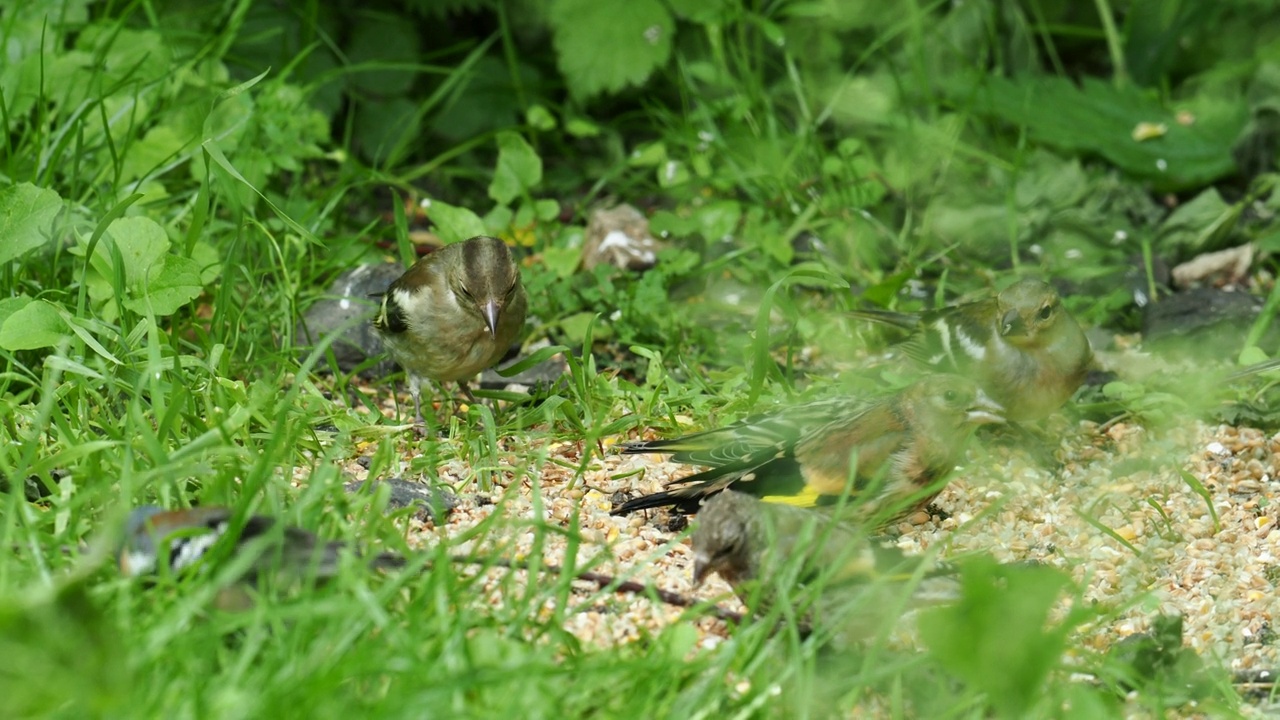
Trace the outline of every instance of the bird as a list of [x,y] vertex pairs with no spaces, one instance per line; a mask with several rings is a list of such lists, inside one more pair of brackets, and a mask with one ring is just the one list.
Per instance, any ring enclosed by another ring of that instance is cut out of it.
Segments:
[[457,381],[470,402],[475,401],[465,381],[498,362],[516,340],[525,320],[528,302],[519,269],[506,244],[495,237],[477,236],[459,243],[448,245],[422,258],[387,288],[372,324],[392,358],[405,369],[414,403],[416,423],[422,424],[421,389],[423,379],[442,383]]
[[[236,536],[229,535],[233,528],[233,512],[229,507],[205,506],[174,510],[149,505],[134,509],[127,518],[123,543],[119,555],[119,567],[125,577],[136,577],[160,573],[183,574],[205,567],[215,558],[228,562],[246,562],[246,570],[232,581],[255,585],[264,574],[294,579],[322,580],[337,575],[342,554],[348,551],[346,543],[323,541],[311,532],[282,524],[268,516],[250,515]],[[373,569],[395,569],[406,565],[405,557],[389,552],[382,552],[365,559]],[[252,559],[239,560],[251,553]]]
[[908,556],[896,547],[886,546],[870,535],[867,528],[820,509],[773,504],[734,490],[727,490],[705,499],[696,519],[691,538],[695,558],[693,580],[700,587],[713,572],[723,579],[752,613],[763,614],[782,601],[799,608],[805,630],[820,626],[848,641],[872,635],[909,608],[954,601],[960,592],[953,568],[937,565],[931,556]]
[[670,482],[666,490],[624,502],[611,513],[619,515],[650,508],[671,507],[683,514],[696,514],[702,499],[729,488],[772,502],[805,507],[838,505],[846,494],[853,496],[852,514],[887,522],[929,502],[942,488],[940,482],[961,459],[966,442],[978,425],[1003,422],[1002,408],[983,393],[974,382],[958,375],[940,374],[925,377],[895,393],[869,400],[842,396],[799,405],[781,413],[751,417],[728,426],[673,439],[622,443],[622,453],[671,453],[675,462],[708,467],[692,475]]
[[1049,284],[1037,279],[1021,279],[990,298],[920,313],[904,313],[868,309],[852,311],[853,316],[905,329],[914,333],[903,345],[907,355],[930,370],[957,373],[973,378],[991,398],[1004,407],[1007,420],[1017,423],[1040,420],[1062,407],[1082,384],[1095,363],[1090,343],[1074,317],[1065,308],[1057,291]]

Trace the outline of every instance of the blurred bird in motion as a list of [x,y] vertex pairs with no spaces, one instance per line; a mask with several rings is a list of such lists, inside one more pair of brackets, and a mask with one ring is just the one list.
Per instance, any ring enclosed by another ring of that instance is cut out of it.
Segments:
[[498,362],[517,339],[526,317],[527,301],[518,266],[505,243],[495,237],[477,236],[463,242],[445,246],[418,261],[387,288],[373,325],[394,360],[405,369],[415,407],[415,421],[422,424],[421,385],[424,379],[440,383],[457,381],[469,401],[475,401],[465,381]]
[[930,369],[961,374],[974,379],[1005,411],[1006,418],[1014,423],[1043,419],[1064,405],[1083,383],[1095,360],[1088,340],[1051,285],[1035,279],[1020,280],[991,298],[920,313],[901,313],[879,310],[857,310],[854,316],[898,327],[915,333],[903,346],[908,356]]
[[671,506],[682,513],[697,513],[702,499],[729,488],[772,502],[805,507],[839,504],[844,497],[852,496],[850,507],[859,516],[884,522],[926,505],[943,487],[941,482],[961,459],[968,439],[979,424],[1003,422],[1002,410],[971,381],[956,375],[937,375],[924,378],[898,392],[870,402],[840,398],[801,405],[779,414],[753,417],[725,427],[673,439],[622,444],[623,453],[672,453],[675,462],[705,466],[709,469],[669,483],[667,490],[627,501],[612,511],[615,516],[643,509]]
[[[238,534],[231,534],[233,519],[231,510],[225,507],[207,506],[170,511],[154,506],[143,506],[132,511],[126,525],[124,542],[119,555],[119,566],[124,575],[133,577],[161,572],[176,574],[206,567],[209,559],[216,558],[225,563],[244,563],[244,570],[234,580],[253,586],[265,575],[294,581],[327,579],[337,574],[343,554],[351,551],[345,543],[322,541],[313,534],[299,528],[281,525],[273,518],[255,515],[248,517]],[[367,564],[374,569],[393,569],[405,566],[405,558],[394,553],[384,552],[367,558]],[[218,605],[226,610],[247,605],[234,588],[231,593],[219,597]]]
[[694,582],[700,585],[712,572],[724,579],[748,608],[761,615],[778,602],[787,602],[800,609],[806,626],[819,627],[849,642],[877,633],[909,608],[948,602],[958,597],[958,584],[949,570],[936,568],[931,558],[907,556],[895,547],[885,547],[868,535],[866,529],[819,509],[807,509],[769,503],[729,489],[705,500],[696,520],[691,540],[695,556]]

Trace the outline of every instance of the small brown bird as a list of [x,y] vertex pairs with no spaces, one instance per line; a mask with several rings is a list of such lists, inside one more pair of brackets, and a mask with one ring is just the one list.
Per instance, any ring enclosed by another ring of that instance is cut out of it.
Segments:
[[962,457],[965,444],[978,424],[1003,422],[1001,411],[972,381],[956,375],[929,376],[896,393],[869,403],[841,398],[802,405],[780,414],[750,418],[726,427],[674,439],[623,444],[623,453],[672,453],[676,462],[706,466],[710,468],[670,483],[669,490],[630,500],[612,511],[616,515],[649,508],[672,506],[680,513],[697,513],[702,499],[729,488],[772,502],[807,507],[838,504],[846,494],[851,494],[858,516],[886,521],[928,503],[942,488],[940,482]]
[[780,599],[813,610],[806,615],[806,624],[824,626],[854,640],[872,634],[910,607],[955,600],[959,586],[949,572],[935,568],[931,558],[907,556],[895,547],[886,547],[869,536],[866,528],[839,519],[821,509],[807,509],[769,503],[733,490],[726,490],[705,500],[695,522],[691,543],[695,554],[694,583],[701,584],[712,572],[722,577],[753,612],[762,613]]
[[467,398],[475,402],[465,381],[498,362],[517,339],[526,317],[527,301],[518,266],[505,243],[495,237],[477,236],[463,242],[443,247],[420,260],[388,287],[373,323],[393,359],[406,370],[415,407],[415,421],[422,423],[420,388],[424,379],[440,383],[457,381]]
[[913,331],[915,335],[903,345],[908,356],[934,370],[961,374],[974,379],[994,400],[1004,406],[1006,419],[1016,422],[1033,421],[1046,417],[1065,404],[1083,383],[1093,363],[1093,354],[1088,340],[1051,285],[1038,280],[1024,278],[991,298],[917,314],[872,310],[855,311],[852,315]]

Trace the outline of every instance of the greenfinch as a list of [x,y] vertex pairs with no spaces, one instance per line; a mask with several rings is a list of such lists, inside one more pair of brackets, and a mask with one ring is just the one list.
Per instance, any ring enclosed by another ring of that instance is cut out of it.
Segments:
[[1035,278],[1017,281],[991,298],[916,314],[871,310],[857,310],[852,315],[912,331],[914,335],[903,345],[908,356],[932,370],[957,373],[974,379],[993,400],[1005,407],[1005,418],[1016,423],[1043,419],[1063,406],[1083,383],[1095,360],[1089,341],[1052,286]]
[[685,514],[697,513],[702,499],[729,488],[772,502],[805,507],[837,505],[845,496],[853,496],[850,506],[861,517],[885,521],[927,504],[943,487],[941,482],[961,459],[967,441],[979,424],[1003,422],[1002,410],[970,380],[956,375],[928,376],[898,392],[870,401],[840,398],[801,405],[784,413],[750,418],[729,426],[674,439],[623,444],[623,453],[673,453],[674,461],[708,468],[672,482],[665,491],[629,500],[612,511],[616,515],[643,509],[670,506]]
[[465,381],[498,362],[517,339],[526,318],[527,298],[517,264],[503,240],[479,235],[463,242],[446,246],[421,259],[387,288],[373,325],[392,358],[405,369],[415,407],[415,421],[422,423],[421,386],[424,379],[440,383],[457,381],[468,399],[475,401]]

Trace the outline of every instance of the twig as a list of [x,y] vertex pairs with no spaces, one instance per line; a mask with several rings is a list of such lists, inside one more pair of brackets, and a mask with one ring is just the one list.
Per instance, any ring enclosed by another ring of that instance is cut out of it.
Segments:
[[[628,580],[623,580],[611,575],[589,571],[580,571],[573,575],[573,579],[591,583],[597,586],[600,590],[653,596],[665,604],[685,608],[694,608],[705,607],[710,615],[726,622],[740,624],[744,619],[742,614],[724,609],[717,605],[706,603],[676,592],[661,589],[655,586]],[[536,566],[529,563],[519,562],[497,557],[479,558],[464,556],[450,556],[454,563],[488,566],[527,571],[542,570],[563,575],[566,573],[562,567],[552,564],[543,564]]]

